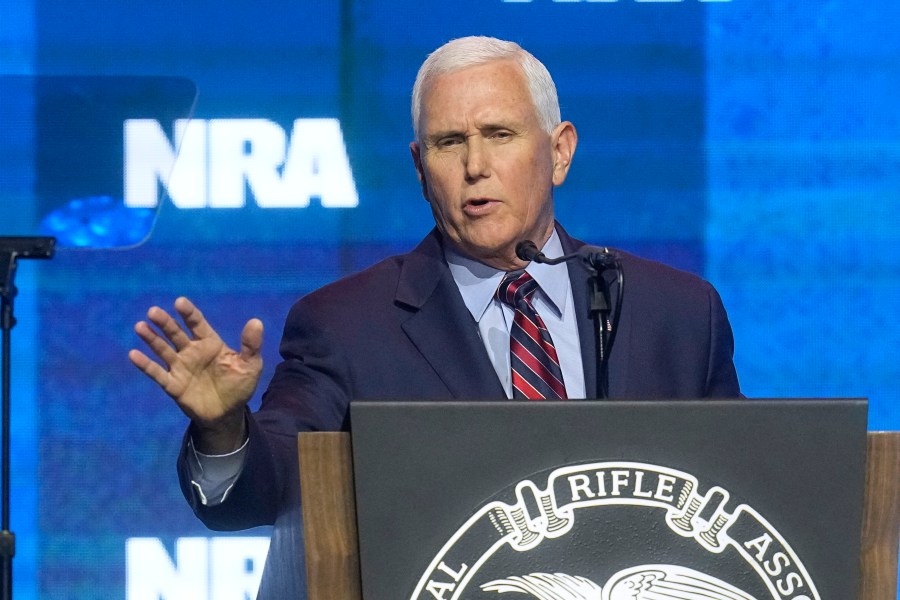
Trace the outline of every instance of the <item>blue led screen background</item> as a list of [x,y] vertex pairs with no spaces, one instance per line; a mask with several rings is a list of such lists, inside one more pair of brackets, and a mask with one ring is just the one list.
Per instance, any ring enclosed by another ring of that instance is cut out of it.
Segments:
[[[899,20],[900,5],[890,0],[676,2],[472,1],[210,2],[133,4],[94,0],[79,6],[54,0],[0,0],[0,75],[173,76],[192,80],[199,91],[193,119],[269,119],[288,131],[294,119],[338,118],[359,197],[358,207],[262,209],[251,198],[239,209],[181,209],[165,202],[149,241],[129,250],[61,250],[52,261],[20,265],[14,344],[12,529],[17,533],[16,598],[125,598],[125,541],[134,537],[160,538],[171,551],[176,538],[213,535],[194,519],[178,491],[173,464],[186,421],[175,406],[127,362],[126,352],[138,343],[131,328],[151,304],[170,306],[177,294],[189,295],[232,343],[246,319],[256,315],[266,322],[265,381],[275,367],[281,323],[294,300],[308,291],[415,244],[433,224],[410,161],[409,93],[418,66],[429,51],[454,36],[484,34],[517,40],[545,62],[557,82],[563,115],[577,125],[580,140],[572,173],[556,196],[558,216],[572,234],[595,243],[613,245],[699,273],[720,290],[736,333],[736,360],[744,392],[751,397],[869,397],[871,429],[900,429],[900,58]],[[40,192],[60,171],[57,164],[0,150],[0,235],[23,233],[41,218]],[[31,123],[0,124],[39,148],[55,142],[38,109]],[[74,173],[71,194],[81,194]],[[107,169],[118,178],[121,163]]]

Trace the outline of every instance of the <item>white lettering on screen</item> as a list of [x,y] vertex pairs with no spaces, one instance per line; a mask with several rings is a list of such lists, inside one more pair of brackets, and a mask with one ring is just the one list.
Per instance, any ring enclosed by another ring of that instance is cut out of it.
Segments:
[[270,540],[265,537],[227,537],[205,538],[184,537],[176,539],[174,561],[159,538],[129,538],[126,542],[126,600],[244,600],[256,597]]
[[358,196],[338,119],[295,119],[289,138],[279,124],[266,119],[240,119],[178,120],[173,125],[173,141],[169,139],[158,121],[150,119],[131,119],[124,122],[125,167],[124,184],[126,207],[157,207],[160,185],[166,190],[174,205],[180,208],[239,208],[245,206],[247,187],[258,206],[265,208],[305,208],[316,197],[325,208],[357,207]]

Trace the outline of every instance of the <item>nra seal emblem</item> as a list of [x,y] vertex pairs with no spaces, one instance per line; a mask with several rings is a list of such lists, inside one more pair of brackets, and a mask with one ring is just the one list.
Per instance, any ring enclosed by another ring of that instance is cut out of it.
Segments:
[[471,515],[443,545],[419,579],[410,600],[451,600],[514,597],[552,600],[821,600],[813,581],[787,540],[754,508],[742,503],[729,510],[730,492],[718,486],[702,486],[695,476],[672,468],[637,462],[613,461],[566,466],[539,473],[498,493]]

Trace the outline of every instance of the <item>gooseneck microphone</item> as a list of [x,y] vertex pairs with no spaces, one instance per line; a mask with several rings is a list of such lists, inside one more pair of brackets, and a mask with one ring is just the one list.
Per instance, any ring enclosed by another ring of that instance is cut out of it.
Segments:
[[585,245],[576,252],[551,259],[538,249],[535,243],[530,240],[523,240],[517,244],[515,250],[517,257],[521,260],[528,262],[532,261],[545,264],[554,265],[574,259],[581,258],[594,268],[600,270],[618,268],[618,260],[613,251],[606,247],[601,248],[595,246]]
[[[555,265],[575,259],[581,259],[583,266],[588,270],[590,287],[589,311],[594,323],[595,341],[597,356],[596,376],[598,397],[604,399],[608,397],[608,371],[609,357],[618,329],[624,295],[624,273],[616,253],[607,247],[583,246],[576,252],[556,258],[549,258],[530,240],[522,240],[515,246],[516,255],[520,260]],[[617,294],[612,317],[610,321],[610,282],[603,274],[607,271],[614,271],[617,285]]]

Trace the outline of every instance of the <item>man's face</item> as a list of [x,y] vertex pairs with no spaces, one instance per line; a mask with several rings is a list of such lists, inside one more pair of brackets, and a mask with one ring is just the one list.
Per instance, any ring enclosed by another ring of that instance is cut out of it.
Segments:
[[410,147],[425,197],[431,206],[437,226],[457,251],[502,270],[520,268],[523,264],[515,255],[515,245],[526,238],[541,246],[550,236],[554,224],[552,186],[563,184],[578,140],[572,123],[563,122],[549,135],[542,128],[521,68],[512,61],[500,60],[439,76],[424,93],[419,128],[420,142],[413,142]]

